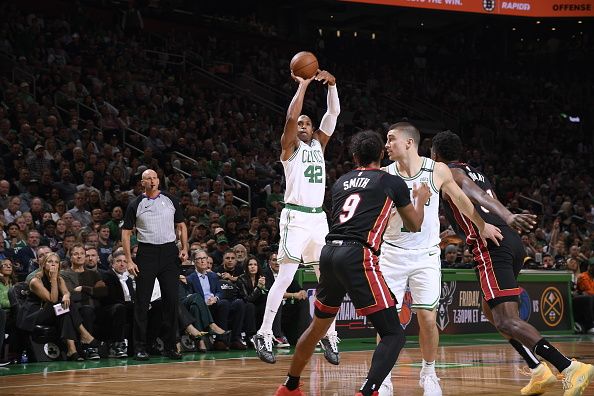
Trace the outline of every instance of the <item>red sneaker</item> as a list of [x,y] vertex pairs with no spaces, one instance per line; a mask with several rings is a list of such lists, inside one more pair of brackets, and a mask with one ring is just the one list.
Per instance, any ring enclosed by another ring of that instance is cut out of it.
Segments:
[[[374,391],[372,394],[372,396],[379,396],[379,392],[378,391]],[[358,392],[354,395],[357,396],[362,396],[364,395],[360,392]]]
[[279,386],[274,395],[275,396],[305,396],[305,394],[302,390],[301,392],[300,385],[297,389],[293,390],[289,390],[285,385],[280,385],[282,386]]

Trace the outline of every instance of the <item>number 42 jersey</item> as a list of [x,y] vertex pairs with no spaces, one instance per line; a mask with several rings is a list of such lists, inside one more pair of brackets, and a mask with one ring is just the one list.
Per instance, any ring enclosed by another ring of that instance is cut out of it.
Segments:
[[301,140],[298,147],[287,161],[281,161],[285,171],[286,183],[286,188],[284,198],[285,203],[296,205],[311,207],[322,207],[325,193],[325,165],[322,147],[318,140],[312,139],[310,146]]
[[331,225],[327,240],[356,240],[368,246],[377,253],[382,241],[382,237],[389,219],[392,206],[403,207],[411,203],[409,191],[405,182],[399,177],[391,175],[378,169],[360,168],[348,173],[339,178],[332,188],[332,204]]

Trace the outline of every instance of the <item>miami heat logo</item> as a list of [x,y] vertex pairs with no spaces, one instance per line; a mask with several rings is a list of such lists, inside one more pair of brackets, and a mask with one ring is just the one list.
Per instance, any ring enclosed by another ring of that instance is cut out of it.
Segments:
[[495,8],[495,0],[483,0],[483,7],[485,11],[489,12],[493,12]]
[[406,329],[407,325],[411,322],[413,314],[411,306],[412,306],[412,297],[409,289],[407,288],[403,298],[402,305],[401,309],[399,313],[399,317],[400,323],[403,329]]

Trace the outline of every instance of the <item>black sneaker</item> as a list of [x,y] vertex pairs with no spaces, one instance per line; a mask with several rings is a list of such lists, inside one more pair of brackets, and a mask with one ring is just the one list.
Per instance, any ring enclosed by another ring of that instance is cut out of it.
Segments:
[[100,359],[100,356],[98,352],[98,348],[97,348],[87,347],[84,352],[86,359],[91,360],[96,360]]
[[255,334],[252,338],[252,342],[254,343],[256,352],[258,357],[264,362],[272,364],[276,362],[276,360],[272,350],[273,340],[273,336],[270,332],[266,334]]
[[329,333],[324,337],[320,340],[320,344],[324,352],[324,356],[328,362],[334,365],[339,365],[340,360],[339,357],[339,353],[337,345],[340,340],[338,337],[336,332],[332,332],[334,333]]

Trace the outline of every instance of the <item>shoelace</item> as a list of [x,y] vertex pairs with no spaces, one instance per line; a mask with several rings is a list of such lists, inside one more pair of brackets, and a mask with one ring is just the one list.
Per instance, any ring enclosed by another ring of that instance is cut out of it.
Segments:
[[527,366],[523,366],[522,368],[518,368],[517,370],[520,375],[531,377],[532,375],[532,373],[529,367]]
[[272,334],[264,334],[263,336],[264,340],[264,344],[266,349],[266,351],[271,352],[273,347],[273,338]]
[[[518,373],[524,376],[532,377],[532,372],[530,368],[528,366],[524,366],[520,369],[517,369]],[[562,383],[565,383],[565,375],[561,373],[559,373],[555,375],[557,379],[562,381]],[[571,386],[571,384],[568,385]]]
[[338,353],[338,349],[337,345],[340,341],[339,337],[335,334],[329,334],[328,336],[328,340],[332,349],[332,350],[334,353]]
[[[556,375],[559,380],[561,380],[564,391],[569,389],[573,386],[571,383],[571,377],[573,376],[567,376],[561,373],[559,373]],[[573,362],[577,360],[574,358],[571,359],[572,363]]]
[[425,386],[428,382],[430,386],[431,388],[435,388],[439,386],[439,384],[440,378],[439,378],[435,375],[427,375],[422,378],[423,386],[424,389],[425,387]]

